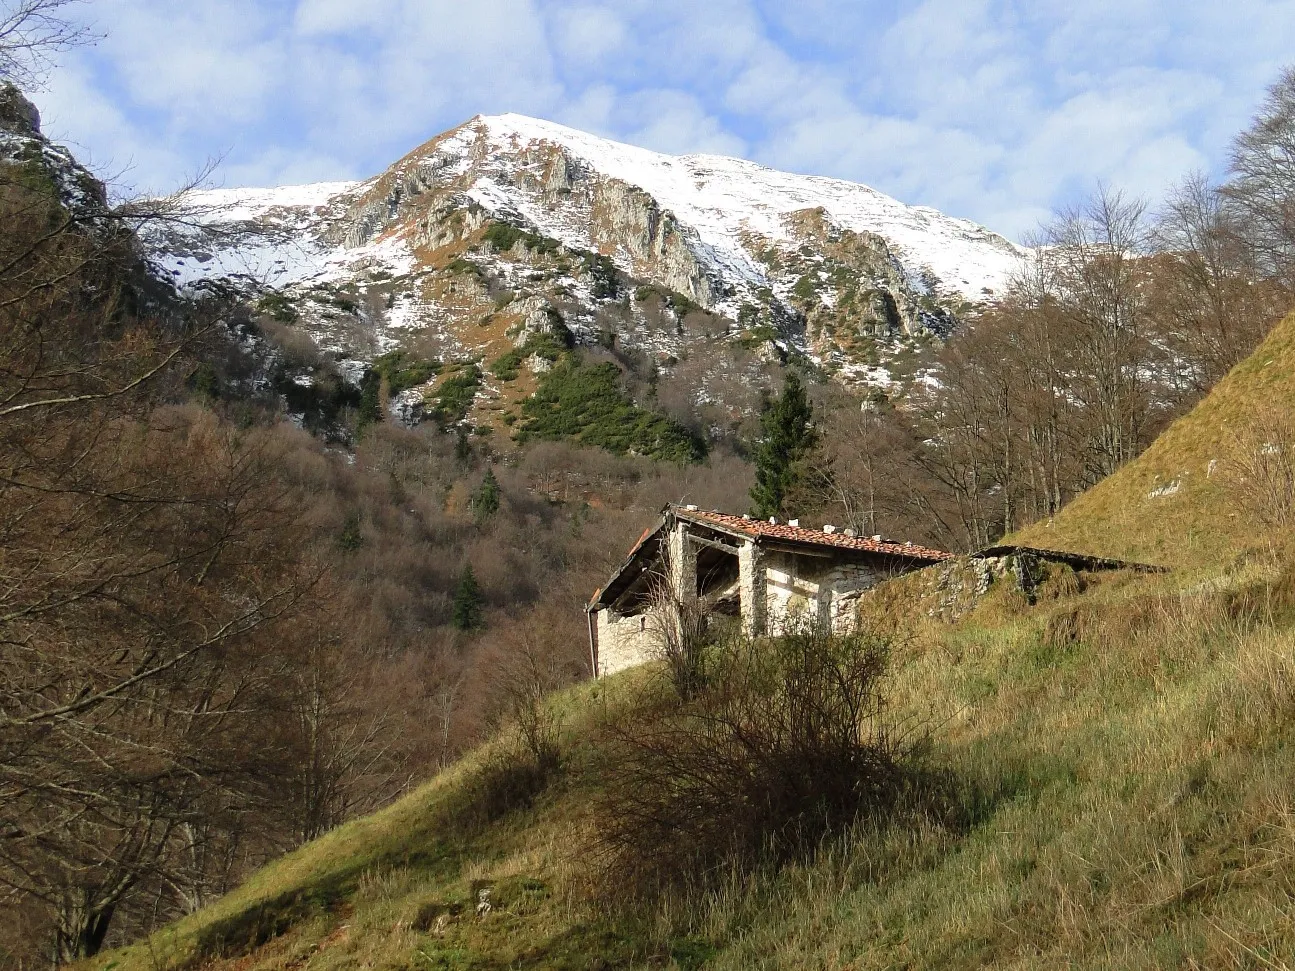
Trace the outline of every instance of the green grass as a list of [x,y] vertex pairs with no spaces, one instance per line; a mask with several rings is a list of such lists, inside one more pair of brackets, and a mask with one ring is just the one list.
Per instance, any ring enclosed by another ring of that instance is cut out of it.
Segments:
[[[924,968],[1286,968],[1295,949],[1295,631],[1290,582],[1256,566],[1241,574],[1221,575],[1211,593],[1186,593],[1173,576],[1114,576],[1083,591],[1057,592],[1033,607],[1002,586],[954,625],[894,616],[910,636],[897,654],[889,686],[897,717],[933,727],[931,759],[957,778],[955,818],[863,827],[822,847],[816,859],[778,871],[736,877],[718,890],[681,897],[637,922],[618,917],[587,896],[588,804],[599,788],[596,722],[603,708],[642,688],[650,671],[574,689],[553,701],[566,715],[566,776],[529,806],[465,829],[480,775],[502,739],[383,812],[355,821],[271,865],[230,896],[131,949],[99,959],[94,967],[122,971],[190,966],[205,954],[246,955],[238,967],[493,967]],[[496,887],[496,912],[481,922],[470,915],[475,889]],[[457,911],[443,937],[435,935],[433,916]]]

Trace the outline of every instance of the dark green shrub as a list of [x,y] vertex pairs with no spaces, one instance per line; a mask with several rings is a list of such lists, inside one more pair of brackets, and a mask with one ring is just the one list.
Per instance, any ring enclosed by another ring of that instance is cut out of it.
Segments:
[[484,523],[499,510],[501,502],[501,491],[493,470],[488,468],[479,487],[473,493],[470,500],[470,507],[476,521],[479,525]]
[[357,514],[350,514],[345,519],[342,530],[337,539],[336,544],[338,549],[343,552],[352,552],[360,548],[363,544],[363,539],[361,531],[361,517]]
[[458,372],[446,379],[438,389],[430,415],[444,428],[463,420],[466,416],[471,406],[481,382],[481,371],[477,365],[471,364],[460,368]]
[[377,371],[371,368],[366,370],[361,381],[356,430],[358,434],[370,425],[382,421],[384,417],[380,398],[381,376]]
[[608,256],[596,253],[589,253],[584,256],[584,267],[592,279],[592,295],[597,299],[615,299],[619,293],[619,281],[616,267],[614,261]]
[[467,564],[461,573],[452,604],[452,624],[461,631],[476,630],[484,625],[484,598],[470,564]]
[[457,257],[446,265],[445,270],[449,273],[455,275],[471,275],[476,277],[480,280],[484,280],[484,272],[478,264],[470,260],[461,257]]
[[507,223],[493,221],[487,228],[482,238],[498,252],[508,252],[519,242],[529,251],[543,255],[555,255],[562,245],[552,238],[542,236]]
[[[548,333],[537,334],[530,337],[523,346],[514,348],[502,355],[491,364],[489,369],[493,375],[504,381],[515,380],[518,376],[522,362],[534,355],[550,362],[556,362],[573,342],[573,337],[563,324],[561,337]],[[570,343],[565,342],[562,337],[566,338]]]
[[570,440],[582,445],[600,447],[617,454],[637,454],[681,463],[701,461],[706,455],[706,443],[688,429],[663,415],[638,407],[621,389],[619,368],[610,363],[587,366],[569,355],[543,376],[536,393],[523,404],[524,423],[517,434],[519,442],[531,439]]
[[213,401],[220,397],[220,380],[215,368],[210,363],[204,362],[199,364],[189,376],[186,382],[188,388],[204,400]]
[[817,298],[819,284],[817,279],[810,275],[805,275],[799,278],[792,291],[793,295],[803,302],[811,302]]
[[257,303],[258,310],[280,323],[289,324],[295,323],[301,317],[292,299],[279,292],[272,292],[262,297]]
[[441,371],[439,362],[420,359],[403,350],[395,350],[380,356],[374,360],[372,367],[387,382],[389,395],[395,396],[408,389],[425,383]]

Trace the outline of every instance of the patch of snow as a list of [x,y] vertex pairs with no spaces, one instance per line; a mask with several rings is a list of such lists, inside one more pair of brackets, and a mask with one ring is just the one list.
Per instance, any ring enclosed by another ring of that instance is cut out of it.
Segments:
[[[763,272],[739,241],[744,230],[788,244],[794,241],[785,217],[797,211],[820,208],[841,228],[878,234],[895,244],[913,287],[925,290],[923,269],[932,272],[944,286],[972,300],[984,299],[985,290],[999,294],[1028,251],[980,225],[948,216],[926,206],[908,206],[868,186],[837,179],[780,172],[745,160],[709,155],[669,156],[517,114],[476,118],[494,147],[513,153],[537,142],[554,143],[601,174],[645,190],[684,225],[694,230],[702,246],[712,252],[716,263],[750,280],[762,279]],[[474,198],[489,208],[517,204],[516,197],[489,180],[480,179],[473,192]],[[562,240],[566,228],[546,210],[528,208],[525,215],[546,233]],[[586,240],[571,240],[574,245],[588,245]],[[455,146],[469,147],[462,139]]]
[[1181,490],[1182,484],[1180,479],[1176,478],[1170,482],[1159,486],[1150,491],[1147,495],[1147,499],[1152,499],[1168,497],[1176,494]]

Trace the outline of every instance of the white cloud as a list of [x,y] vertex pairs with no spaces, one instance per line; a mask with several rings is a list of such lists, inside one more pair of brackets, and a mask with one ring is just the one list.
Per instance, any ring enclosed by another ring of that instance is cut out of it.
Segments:
[[384,26],[393,23],[398,12],[398,0],[367,0],[363,4],[348,0],[301,0],[294,13],[294,26],[297,32],[304,35],[334,35],[357,31],[371,31],[380,32]]
[[552,17],[552,27],[550,33],[554,40],[556,56],[562,59],[572,73],[589,75],[605,68],[613,56],[622,52],[628,40],[628,29],[621,16],[609,8],[582,4],[577,6],[556,9]]
[[742,139],[724,130],[722,122],[707,111],[696,97],[676,89],[640,92],[630,99],[625,112],[637,124],[622,136],[631,142],[658,151],[674,154],[699,153],[738,156],[746,155],[747,145]]
[[171,185],[211,155],[228,152],[225,181],[285,181],[370,175],[422,141],[478,112],[521,111],[668,151],[748,154],[767,164],[861,180],[910,202],[931,204],[1018,235],[1050,207],[1105,179],[1150,195],[1191,167],[1220,169],[1229,137],[1244,123],[1289,51],[1286,36],[1295,17],[1295,0],[1185,0],[1095,0],[1078,6],[1066,0],[931,0],[905,5],[867,0],[614,0],[215,0],[97,0],[93,10],[108,38],[96,49],[75,53],[38,100],[52,125],[110,168],[131,164],[134,179],[147,186]]

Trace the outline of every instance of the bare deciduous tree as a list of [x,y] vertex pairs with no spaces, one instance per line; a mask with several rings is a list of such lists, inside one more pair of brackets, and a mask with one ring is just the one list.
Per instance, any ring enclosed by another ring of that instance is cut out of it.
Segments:
[[54,54],[94,40],[91,29],[76,23],[72,16],[74,9],[82,0],[3,0],[0,4],[0,78],[7,78],[26,85],[38,80],[50,66]]
[[1249,128],[1238,136],[1232,149],[1231,177],[1222,188],[1223,195],[1236,210],[1245,242],[1253,248],[1264,271],[1290,288],[1295,286],[1295,67],[1288,67],[1270,88],[1257,116]]

